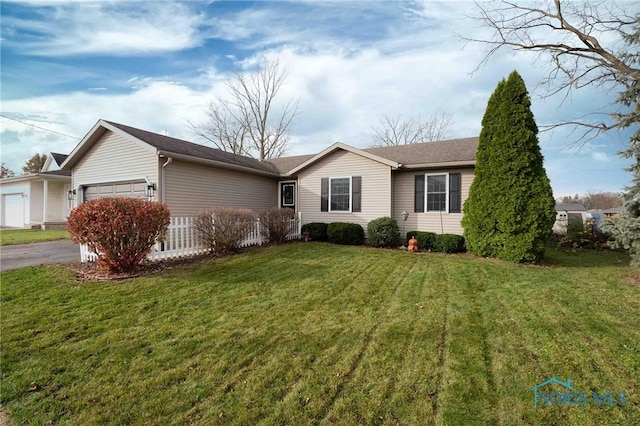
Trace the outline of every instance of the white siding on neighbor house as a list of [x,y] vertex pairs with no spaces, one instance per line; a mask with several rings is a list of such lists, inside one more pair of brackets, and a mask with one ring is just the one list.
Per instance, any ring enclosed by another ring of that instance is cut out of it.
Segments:
[[[368,222],[379,217],[391,215],[391,167],[350,152],[342,150],[338,150],[298,173],[298,209],[302,214],[302,223],[319,222],[348,222],[360,224],[366,232]],[[361,176],[361,212],[321,212],[321,178],[342,177],[348,176]]]
[[461,222],[463,215],[462,213],[450,213],[426,212],[418,213],[414,212],[415,188],[415,176],[420,174],[433,173],[461,173],[461,207],[463,205],[468,196],[470,186],[474,176],[474,169],[470,168],[464,168],[460,169],[447,169],[434,171],[430,170],[412,171],[397,171],[393,173],[393,217],[398,223],[402,232],[403,226],[402,210],[406,210],[410,213],[408,219],[404,225],[404,233],[412,231],[426,231],[438,233],[448,233],[462,235],[463,233]]
[[0,226],[4,226],[23,227],[29,224],[30,218],[30,210],[29,206],[30,194],[30,186],[29,182],[16,182],[14,183],[4,183],[0,184]]
[[42,223],[44,220],[43,216],[44,186],[44,181],[32,181],[31,186],[30,213],[30,223]]
[[48,183],[48,201],[46,222],[62,222],[66,221],[66,209],[65,207],[68,202],[66,192],[68,189],[69,185],[62,182],[50,181]]
[[257,211],[278,206],[278,179],[219,168],[174,160],[163,169],[164,193],[164,200],[174,217],[195,215],[199,211],[216,207],[242,208]]
[[[146,149],[138,144],[129,140],[108,130],[73,167],[73,188],[78,190],[78,187],[103,183],[116,183],[142,180],[146,177],[152,182],[157,183],[158,165],[158,159],[153,148]],[[81,201],[77,195],[76,202]]]

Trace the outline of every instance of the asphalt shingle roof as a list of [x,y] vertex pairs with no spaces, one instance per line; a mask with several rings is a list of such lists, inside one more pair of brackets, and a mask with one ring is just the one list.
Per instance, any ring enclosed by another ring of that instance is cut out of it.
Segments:
[[574,203],[557,203],[555,207],[556,211],[587,211],[586,207],[582,204]]
[[68,155],[64,154],[56,153],[51,152],[51,155],[58,166],[59,166],[67,159]]
[[273,159],[265,160],[272,164],[281,174],[285,174],[292,170],[296,167],[315,156],[315,154],[308,155],[300,155],[296,156],[284,157]]
[[118,128],[148,144],[160,150],[177,154],[181,154],[204,159],[211,160],[271,173],[278,173],[277,168],[272,164],[254,159],[254,158],[242,156],[175,138],[135,128],[110,121],[105,121],[113,126]]
[[[105,122],[162,151],[230,164],[269,173],[280,174],[285,174],[312,158],[317,154],[284,157],[261,161],[250,157],[242,156],[179,139],[139,129],[110,121]],[[372,154],[405,165],[424,165],[475,161],[478,142],[478,137],[442,141],[385,147],[367,148],[362,150]]]
[[394,146],[369,148],[363,150],[367,152],[396,162],[404,165],[433,164],[471,161],[475,161],[478,144],[478,137],[465,138]]

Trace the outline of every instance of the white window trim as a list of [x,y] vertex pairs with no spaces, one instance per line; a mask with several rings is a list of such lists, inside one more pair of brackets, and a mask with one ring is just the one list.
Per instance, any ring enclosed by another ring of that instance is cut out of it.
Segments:
[[[444,173],[431,173],[425,174],[424,193],[424,209],[425,213],[432,214],[449,214],[449,171]],[[445,211],[429,211],[427,207],[428,205],[428,176],[442,176],[445,175],[445,183],[446,187],[445,192]]]
[[[336,176],[332,177],[329,177],[328,187],[328,212],[339,213],[352,213],[352,201],[353,193],[352,180],[352,176]],[[331,189],[332,187],[332,179],[349,179],[349,206],[348,210],[333,210],[331,201],[332,199]]]

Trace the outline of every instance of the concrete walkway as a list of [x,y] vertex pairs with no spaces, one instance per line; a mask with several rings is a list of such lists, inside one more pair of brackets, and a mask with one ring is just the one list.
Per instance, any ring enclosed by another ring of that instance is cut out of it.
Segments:
[[44,264],[80,262],[80,250],[78,245],[69,240],[54,241],[37,243],[2,246],[0,248],[0,271],[5,271],[30,266],[34,266]]

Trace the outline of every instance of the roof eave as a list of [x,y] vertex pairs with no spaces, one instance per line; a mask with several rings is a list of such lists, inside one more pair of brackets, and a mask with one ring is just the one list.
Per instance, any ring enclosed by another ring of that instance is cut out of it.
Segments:
[[71,180],[71,176],[58,175],[38,173],[31,173],[29,174],[9,177],[0,179],[0,183],[10,183],[24,181],[36,180],[40,179],[66,181]]
[[465,167],[474,167],[476,162],[475,160],[469,160],[467,161],[441,162],[437,163],[432,163],[410,164],[403,164],[401,168],[402,170],[409,169],[419,169],[442,168]]
[[[60,170],[70,170],[78,161],[105,132],[109,131],[128,139],[141,147],[150,151],[155,149],[153,146],[114,126],[101,118],[82,139],[74,149],[68,156],[66,160],[60,166]],[[101,127],[103,131],[99,131]]]
[[365,151],[340,142],[337,142],[316,155],[289,171],[287,174],[289,176],[293,175],[313,164],[334,152],[340,149],[359,155],[363,157],[386,165],[394,169],[400,167],[399,163],[377,155],[369,153]]
[[171,157],[174,159],[200,164],[244,172],[264,176],[275,178],[281,177],[282,175],[278,173],[265,171],[244,166],[237,165],[220,161],[196,157],[184,154],[175,153],[170,151],[158,150],[157,152],[158,156]]

